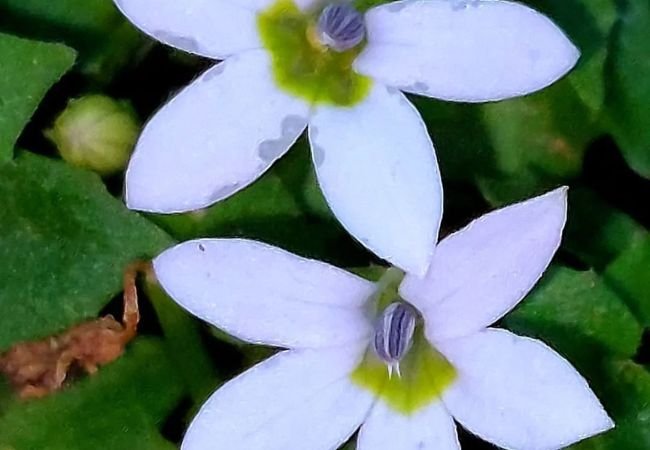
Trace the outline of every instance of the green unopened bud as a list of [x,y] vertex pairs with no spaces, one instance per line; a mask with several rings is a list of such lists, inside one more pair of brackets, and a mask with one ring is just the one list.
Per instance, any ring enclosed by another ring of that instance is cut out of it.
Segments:
[[45,132],[46,136],[55,144],[63,159],[73,165],[89,169],[103,175],[110,175],[123,169],[126,165],[140,131],[140,123],[135,113],[128,102],[118,101],[103,95],[91,95],[70,101],[66,109],[57,117],[52,128]]

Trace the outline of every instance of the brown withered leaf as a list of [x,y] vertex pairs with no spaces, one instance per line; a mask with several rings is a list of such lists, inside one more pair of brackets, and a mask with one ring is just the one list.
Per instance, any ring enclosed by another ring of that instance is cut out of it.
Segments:
[[62,334],[45,338],[41,340],[18,343],[0,356],[0,372],[4,374],[22,398],[31,398],[42,397],[60,389],[72,371],[80,371],[93,375],[100,366],[110,363],[122,355],[125,347],[136,335],[139,318],[138,298],[136,284],[137,273],[147,271],[150,267],[148,263],[138,261],[128,266],[124,273],[124,307],[122,324],[110,315],[74,326]]

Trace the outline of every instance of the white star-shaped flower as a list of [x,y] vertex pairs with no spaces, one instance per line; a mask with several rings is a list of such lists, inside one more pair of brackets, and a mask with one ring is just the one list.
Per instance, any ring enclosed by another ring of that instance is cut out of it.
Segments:
[[305,259],[255,241],[236,239],[205,239],[184,243],[164,252],[154,262],[154,269],[164,289],[187,310],[244,341],[287,348],[225,384],[204,405],[189,428],[182,445],[183,450],[229,449],[240,450],[336,449],[359,428],[358,450],[459,450],[454,419],[471,432],[503,448],[526,450],[557,449],[609,429],[614,425],[588,385],[570,363],[540,341],[518,336],[502,329],[488,327],[517,305],[539,279],[558,247],[566,216],[566,189],[559,190],[488,214],[440,242],[428,273],[422,278],[408,273],[401,282],[392,268],[377,285],[322,262]]
[[146,126],[130,163],[126,178],[126,203],[132,209],[166,213],[181,212],[208,206],[237,192],[254,181],[290,148],[307,127],[318,182],[333,212],[350,233],[373,252],[408,272],[424,274],[431,256],[441,216],[442,188],[433,146],[421,117],[401,91],[454,101],[483,102],[527,94],[547,86],[569,71],[580,53],[548,18],[521,4],[499,0],[474,1],[467,5],[447,0],[400,1],[372,8],[363,15],[346,3],[323,3],[310,0],[211,0],[115,0],[121,10],[137,26],[160,41],[189,52],[224,61],[210,69],[163,107]]

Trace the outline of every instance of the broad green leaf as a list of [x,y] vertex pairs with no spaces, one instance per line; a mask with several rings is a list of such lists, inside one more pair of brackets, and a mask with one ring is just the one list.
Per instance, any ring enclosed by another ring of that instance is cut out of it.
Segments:
[[611,71],[608,98],[608,118],[615,138],[628,164],[643,177],[650,178],[650,110],[648,106],[650,102],[650,58],[648,58],[648,42],[650,42],[650,2],[646,0],[631,0],[624,2],[625,7],[620,19],[620,25],[617,31],[610,60]]
[[108,82],[119,68],[130,62],[134,53],[142,44],[146,38],[123,18],[111,0],[3,0],[0,4],[0,29],[15,34],[34,39],[62,42],[78,50],[80,54],[79,69],[85,74],[101,82]]
[[13,150],[16,140],[50,87],[59,80],[66,71],[73,65],[75,58],[75,52],[71,49],[62,45],[27,40],[0,33],[0,163],[10,160],[13,154]]
[[586,188],[572,188],[569,192],[569,214],[567,226],[564,233],[563,247],[586,264],[600,271],[620,254],[632,246],[638,245],[644,241],[650,236],[645,228],[629,216],[609,204],[594,192]]
[[614,429],[602,435],[590,439],[570,448],[578,450],[647,450],[650,446],[650,372],[645,368],[630,361],[611,361],[604,364],[594,376],[592,386],[603,403],[605,408],[613,419],[616,425]]
[[598,275],[591,271],[581,272],[562,267],[556,267],[549,271],[528,298],[523,301],[518,308],[507,316],[504,321],[507,327],[518,333],[540,338],[574,361],[586,361],[582,365],[590,364],[592,358],[598,358],[604,354],[625,358],[634,356],[641,338],[642,329],[626,305],[616,294]]
[[644,326],[650,327],[650,234],[642,241],[629,247],[623,252],[605,269],[603,276],[607,283],[619,293]]
[[143,339],[135,340],[120,359],[100,369],[96,374],[77,381],[60,392],[38,400],[22,401],[15,399],[0,413],[0,449],[25,450],[43,449],[52,450],[170,450],[177,448],[162,437],[159,430],[165,419],[181,399],[183,388],[173,365],[163,350],[163,346],[157,339]]
[[17,341],[39,338],[56,333],[81,320],[95,317],[104,305],[121,290],[122,271],[132,261],[139,258],[150,258],[172,243],[169,237],[137,214],[129,211],[108,193],[98,177],[82,170],[72,168],[63,163],[24,152],[16,160],[0,167],[0,197],[3,203],[0,218],[0,314],[4,319],[0,332],[0,351]]

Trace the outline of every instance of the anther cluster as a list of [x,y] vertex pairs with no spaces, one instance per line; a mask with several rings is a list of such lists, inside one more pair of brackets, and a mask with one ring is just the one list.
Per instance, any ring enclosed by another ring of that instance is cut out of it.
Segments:
[[399,363],[411,348],[418,314],[414,307],[402,301],[398,301],[391,304],[384,310],[377,321],[373,344],[377,356],[387,364],[390,371],[394,366],[399,371]]
[[363,15],[353,7],[346,3],[341,3],[337,4],[330,4],[324,8],[319,18],[317,28],[319,38],[323,44],[338,52],[342,52],[355,47],[364,39],[365,33],[365,27]]

